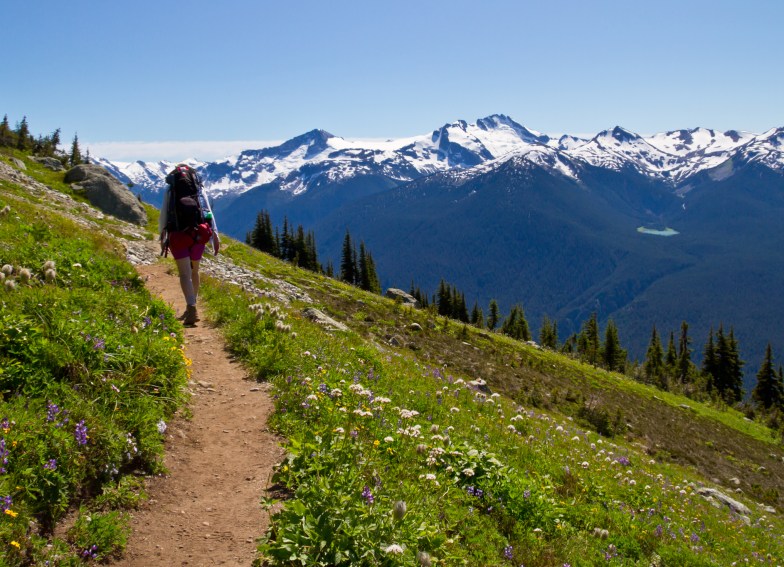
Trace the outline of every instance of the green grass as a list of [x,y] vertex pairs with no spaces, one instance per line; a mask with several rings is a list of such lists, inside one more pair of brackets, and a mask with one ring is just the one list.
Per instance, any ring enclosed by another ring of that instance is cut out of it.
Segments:
[[[743,443],[758,443],[768,454],[758,458],[771,465],[769,454],[783,452],[763,425],[747,422],[736,412],[725,412],[668,394],[547,351],[536,349],[488,332],[480,332],[301,271],[246,249],[233,256],[268,276],[282,277],[307,289],[321,308],[354,328],[351,333],[329,333],[300,318],[301,304],[251,309],[250,301],[232,287],[211,282],[204,288],[212,317],[225,327],[230,346],[250,364],[258,378],[272,381],[276,400],[275,429],[288,438],[288,457],[274,475],[282,508],[274,507],[275,498],[263,500],[270,508],[273,524],[261,543],[259,561],[274,565],[473,565],[717,565],[784,558],[783,522],[738,494],[752,509],[749,527],[725,508],[717,509],[695,492],[711,481],[696,465],[671,460],[681,445],[642,447],[657,430],[649,414],[666,420],[679,414],[697,435],[719,437],[710,449],[694,439],[684,441],[694,452],[711,454],[723,463],[748,467],[756,461],[722,452],[724,432]],[[593,395],[612,410],[618,402],[634,428],[608,440],[576,418],[579,407]],[[506,395],[490,397],[469,384],[478,376]],[[389,348],[383,337],[402,335],[410,348]],[[404,517],[396,518],[392,509],[400,501],[407,503]],[[410,323],[419,322],[424,331],[410,332]],[[291,330],[280,330],[278,311]],[[694,411],[679,407],[686,402]]]
[[[0,287],[0,430],[1,475],[0,565],[71,565],[118,555],[124,547],[127,531],[124,508],[136,505],[141,496],[128,474],[162,472],[163,426],[186,400],[184,387],[190,370],[181,348],[181,327],[168,306],[150,296],[131,265],[123,259],[122,248],[113,238],[61,216],[63,211],[7,182],[0,187],[0,209],[9,204],[11,211],[0,218],[0,266],[7,266]],[[70,510],[77,508],[75,527],[61,540],[52,536],[55,524]]]

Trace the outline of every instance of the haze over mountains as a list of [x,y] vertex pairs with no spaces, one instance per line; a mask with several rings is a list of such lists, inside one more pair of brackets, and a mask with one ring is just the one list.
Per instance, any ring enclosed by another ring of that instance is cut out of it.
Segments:
[[[545,313],[558,320],[562,340],[596,310],[602,323],[612,317],[633,356],[643,356],[653,323],[665,337],[684,320],[690,322],[695,354],[700,355],[710,326],[734,326],[750,376],[756,373],[766,342],[771,341],[777,354],[784,352],[784,300],[780,295],[784,264],[784,238],[781,233],[784,203],[784,128],[757,134],[696,128],[643,137],[617,126],[586,140],[569,136],[555,138],[530,130],[504,115],[493,115],[471,124],[459,120],[420,137],[369,143],[351,142],[316,129],[275,147],[246,151],[225,161],[192,164],[200,170],[223,231],[242,239],[252,227],[259,209],[267,209],[277,225],[285,217],[315,231],[321,259],[337,258],[346,229],[372,251],[382,284],[408,288],[412,280],[424,290],[434,290],[443,277],[486,310],[489,300],[496,297],[504,312],[520,301],[535,329]],[[148,201],[159,204],[165,176],[172,163],[108,163],[101,163]]]

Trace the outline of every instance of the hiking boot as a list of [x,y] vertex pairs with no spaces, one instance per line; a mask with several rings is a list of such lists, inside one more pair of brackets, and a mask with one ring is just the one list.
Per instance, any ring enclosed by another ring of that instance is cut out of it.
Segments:
[[188,326],[193,326],[196,322],[200,320],[198,316],[196,306],[194,305],[188,305],[183,316],[183,325]]

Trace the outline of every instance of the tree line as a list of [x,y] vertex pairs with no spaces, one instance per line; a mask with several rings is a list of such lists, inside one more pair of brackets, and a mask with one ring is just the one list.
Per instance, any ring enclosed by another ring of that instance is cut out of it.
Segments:
[[74,166],[89,161],[89,150],[83,157],[78,140],[78,135],[75,133],[71,146],[70,152],[65,152],[59,149],[61,142],[61,128],[57,129],[49,135],[40,135],[36,137],[31,134],[26,115],[11,129],[7,113],[0,124],[0,146],[13,148],[23,152],[28,152],[41,157],[53,157],[59,160],[65,166]]
[[[321,264],[318,259],[315,234],[312,230],[306,231],[301,223],[295,229],[285,216],[282,227],[274,226],[268,211],[262,209],[258,214],[252,230],[246,233],[246,243],[261,251],[305,269],[336,278],[333,262],[328,261],[326,267]],[[362,240],[358,249],[347,228],[342,247],[340,268],[337,279],[374,293],[381,293],[381,287],[372,255]]]

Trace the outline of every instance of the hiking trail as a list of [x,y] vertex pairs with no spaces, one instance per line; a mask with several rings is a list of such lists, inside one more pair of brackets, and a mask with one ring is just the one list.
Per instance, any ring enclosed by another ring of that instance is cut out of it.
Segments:
[[[147,485],[148,498],[139,510],[132,512],[131,533],[124,557],[114,565],[126,567],[235,565],[250,566],[255,554],[255,540],[265,532],[268,524],[267,514],[261,509],[260,500],[269,482],[273,466],[282,459],[283,451],[276,436],[267,429],[267,420],[273,409],[267,384],[250,381],[245,371],[225,349],[220,333],[203,319],[194,327],[185,328],[185,354],[192,362],[190,419],[177,418],[168,425],[164,463],[168,473],[163,476],[151,478]],[[150,292],[161,297],[179,313],[185,305],[178,277],[169,273],[175,268],[171,262],[136,266]]]

